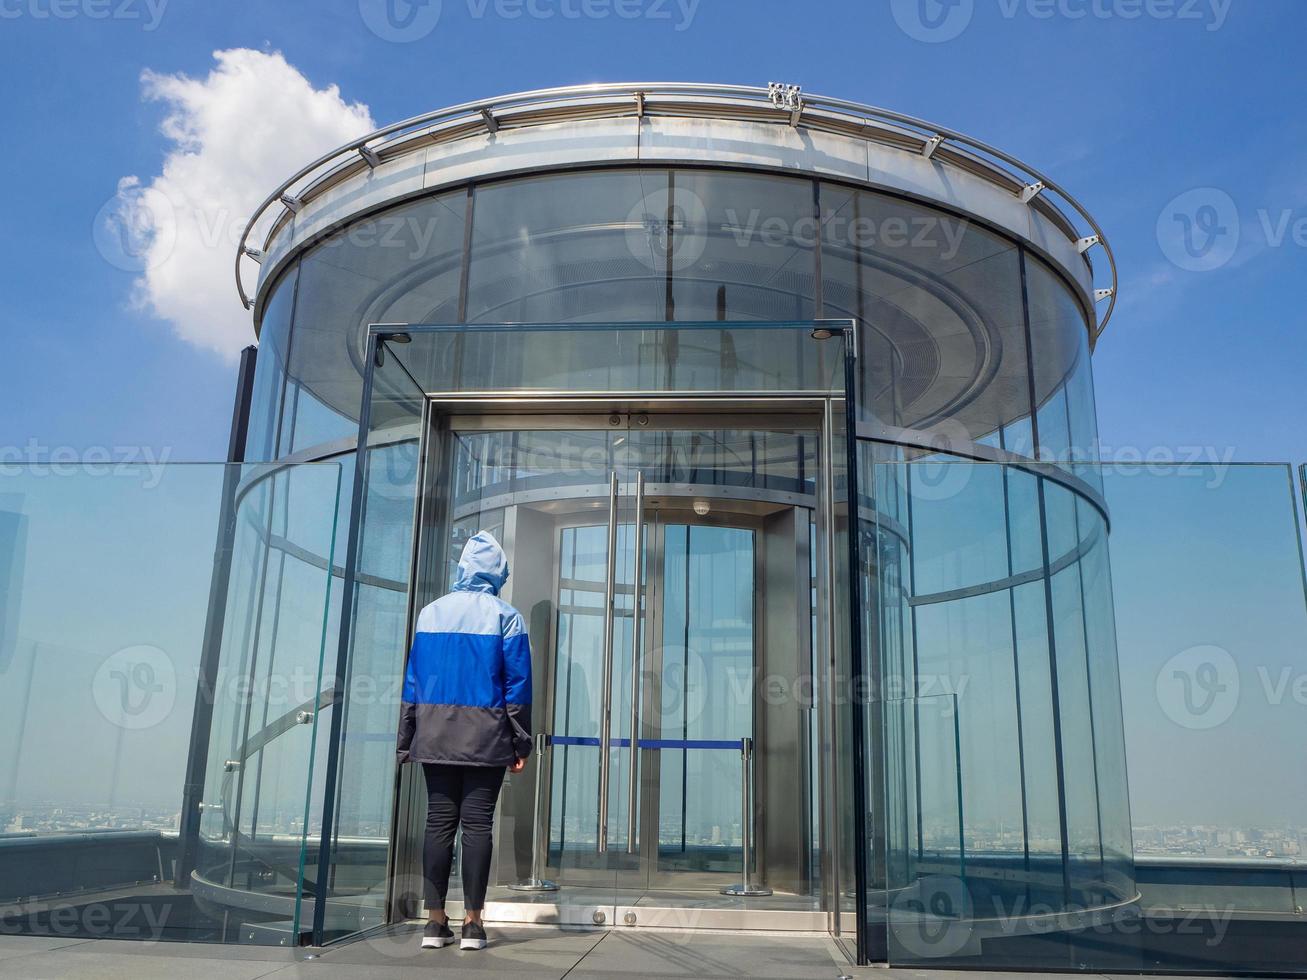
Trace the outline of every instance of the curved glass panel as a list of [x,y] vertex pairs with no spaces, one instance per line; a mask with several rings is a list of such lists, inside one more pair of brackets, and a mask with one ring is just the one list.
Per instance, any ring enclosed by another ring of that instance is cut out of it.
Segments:
[[[601,320],[654,321],[664,319],[667,304],[666,273],[670,237],[681,224],[668,197],[669,175],[664,171],[625,170],[539,177],[490,185],[476,190],[468,283],[467,322],[571,322]],[[418,322],[457,322],[430,318]]]
[[[871,912],[888,926],[890,962],[1018,963],[1034,942],[1055,943],[1069,955],[1092,956],[1087,924],[1111,921],[1114,908],[1135,898],[1111,592],[1106,557],[1106,522],[1088,487],[1062,482],[1021,466],[926,458],[912,463],[878,462],[874,444],[860,443],[860,522],[865,586],[864,629],[870,639],[881,697],[869,714],[880,728],[869,734],[873,752],[882,752],[887,775],[884,905]],[[1050,931],[1048,915],[1082,914]],[[956,727],[956,752],[942,747],[951,744],[949,724]]]
[[[0,480],[0,737],[9,748],[0,764],[0,928],[7,933],[285,945],[293,942],[302,899],[306,818],[315,763],[315,727],[340,467],[332,464],[289,466],[218,464],[103,465],[7,466]],[[232,886],[244,893],[235,901],[220,900]]]
[[[884,428],[884,436],[964,453],[975,443],[1033,457],[1037,418],[1042,455],[1072,465],[1096,458],[1093,398],[1085,314],[1068,286],[1043,261],[1028,259],[1023,298],[1021,250],[1013,242],[960,216],[889,195],[800,178],[722,170],[626,167],[505,180],[406,203],[338,231],[303,256],[289,355],[281,350],[282,283],[265,313],[265,345],[290,358],[282,421],[268,421],[277,408],[262,397],[255,413],[255,432],[282,429],[276,453],[299,451],[353,435],[361,390],[361,333],[368,323],[542,323],[855,319],[860,325],[859,418]],[[561,382],[535,370],[534,386],[571,387],[570,377]],[[515,354],[536,363],[548,351]],[[569,377],[581,367],[558,364]]]
[[283,454],[357,435],[357,422],[362,393],[362,359],[367,327],[374,322],[457,322],[465,224],[466,192],[457,191],[402,205],[337,231],[306,253],[300,264],[300,286],[291,341],[287,389],[282,423],[281,450]]
[[882,194],[827,184],[821,185],[822,317],[856,319],[861,326],[859,418],[887,425],[925,431],[933,446],[961,450],[970,442],[982,442],[1030,455],[1028,370],[1020,276],[1020,253],[1015,244],[961,217]]
[[294,302],[298,273],[298,263],[289,269],[273,287],[262,321],[244,459],[249,462],[269,461],[283,455],[278,446],[279,426],[282,415],[282,403],[288,380],[288,360]]
[[1033,393],[1039,442],[1040,458],[1057,462],[1095,484],[1100,479],[1096,462],[1098,458],[1097,427],[1090,353],[1084,311],[1063,280],[1043,262],[1027,253],[1026,270],[1030,331]]

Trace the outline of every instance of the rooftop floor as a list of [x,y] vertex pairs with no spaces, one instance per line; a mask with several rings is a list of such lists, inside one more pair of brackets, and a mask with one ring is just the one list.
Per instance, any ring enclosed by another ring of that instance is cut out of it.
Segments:
[[[492,945],[484,952],[466,953],[453,949],[423,951],[419,947],[420,927],[405,926],[384,937],[357,942],[316,955],[311,951],[261,947],[42,937],[0,936],[0,978],[126,980],[171,980],[178,977],[201,976],[208,980],[302,980],[410,980],[433,975],[455,978],[516,977],[543,980],[674,978],[747,977],[783,980],[836,979],[842,976],[885,980],[954,977],[976,980],[1008,976],[1037,980],[1038,974],[945,973],[916,970],[850,968],[833,942],[825,938],[750,934],[575,931],[548,927],[498,927],[491,930]],[[1107,974],[1090,974],[1096,978],[1119,979]]]

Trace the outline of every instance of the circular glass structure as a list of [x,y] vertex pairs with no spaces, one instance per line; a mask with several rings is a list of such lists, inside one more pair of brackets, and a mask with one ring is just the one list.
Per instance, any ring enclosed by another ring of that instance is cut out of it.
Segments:
[[[1047,183],[1010,172],[1010,159],[949,133],[923,135],[882,113],[874,131],[844,103],[788,107],[729,93],[715,99],[683,92],[606,111],[588,95],[464,111],[455,121],[395,128],[325,160],[280,195],[286,211],[263,226],[262,279],[252,300],[261,340],[247,459],[352,459],[362,400],[370,325],[853,321],[856,325],[855,431],[858,487],[859,600],[870,685],[862,733],[870,827],[865,848],[846,848],[841,863],[865,851],[868,902],[888,921],[892,959],[926,956],[895,927],[933,913],[942,887],[960,917],[979,922],[1110,908],[1135,898],[1104,504],[1095,470],[1096,424],[1090,353],[1100,331],[1090,250],[1102,240],[1045,199]],[[409,549],[370,549],[359,561],[378,598],[369,615],[403,647]],[[360,766],[337,832],[367,836],[388,825],[393,772],[383,744],[372,767]],[[391,519],[397,528],[412,523],[412,509],[400,498]],[[414,465],[399,455],[373,457],[371,467]],[[562,375],[539,378],[542,387],[569,390]]]

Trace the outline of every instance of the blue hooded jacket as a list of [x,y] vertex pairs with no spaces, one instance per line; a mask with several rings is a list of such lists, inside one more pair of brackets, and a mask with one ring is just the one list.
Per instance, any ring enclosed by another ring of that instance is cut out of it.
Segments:
[[453,591],[425,607],[419,615],[406,669],[397,747],[399,762],[436,763],[491,767],[507,765],[531,753],[531,648],[522,615],[497,595],[509,577],[508,561],[501,547],[491,534],[480,530],[464,546]]

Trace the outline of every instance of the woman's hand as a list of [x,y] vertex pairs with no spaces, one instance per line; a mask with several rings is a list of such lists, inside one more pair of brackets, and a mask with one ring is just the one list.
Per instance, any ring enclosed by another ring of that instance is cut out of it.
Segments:
[[508,768],[508,772],[512,774],[518,774],[524,771],[526,764],[526,760],[518,757]]

